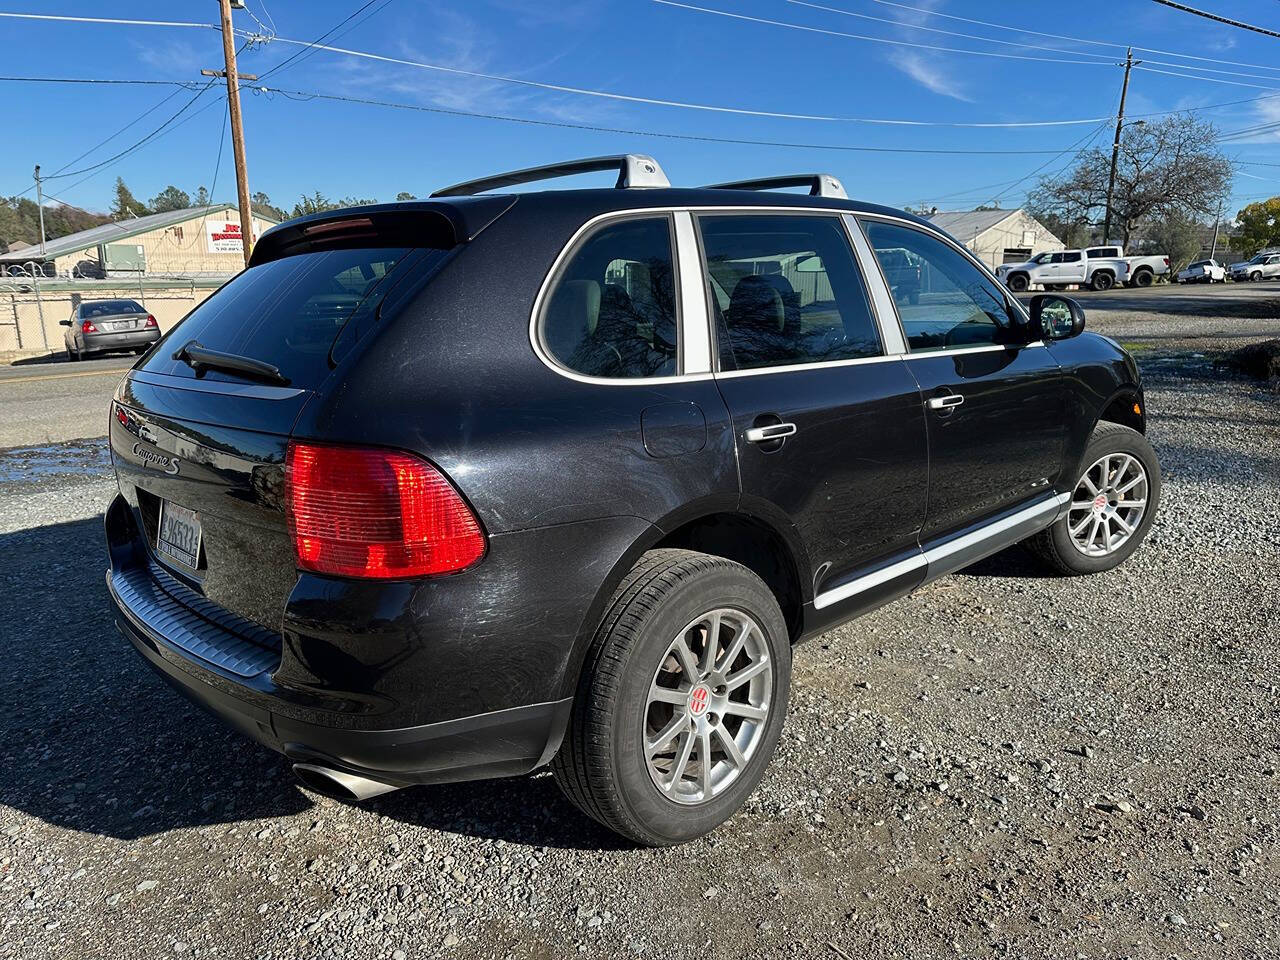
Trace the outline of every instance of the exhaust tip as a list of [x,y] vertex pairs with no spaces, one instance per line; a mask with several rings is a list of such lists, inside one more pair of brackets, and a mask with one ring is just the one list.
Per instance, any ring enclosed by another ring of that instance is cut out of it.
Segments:
[[305,787],[323,795],[346,802],[357,802],[402,789],[399,785],[372,779],[316,764],[306,763],[295,763],[292,768],[294,774]]

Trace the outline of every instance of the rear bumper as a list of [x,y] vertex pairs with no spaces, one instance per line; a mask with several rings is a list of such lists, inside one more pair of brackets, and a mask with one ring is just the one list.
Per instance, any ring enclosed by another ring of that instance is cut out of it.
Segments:
[[188,698],[245,735],[297,762],[316,763],[402,786],[524,774],[549,761],[564,735],[572,699],[522,706],[418,726],[380,730],[348,729],[304,721],[273,709],[261,696],[270,685],[266,678],[230,680],[230,671],[203,662],[167,641],[126,601],[109,571],[106,577],[118,628],[157,673]]
[[160,332],[157,328],[115,333],[107,333],[83,334],[85,352],[130,349],[154,343],[160,339]]

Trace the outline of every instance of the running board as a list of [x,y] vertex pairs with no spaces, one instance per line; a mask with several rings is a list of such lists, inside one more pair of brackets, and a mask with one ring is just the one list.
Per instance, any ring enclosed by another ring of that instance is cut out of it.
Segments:
[[1052,524],[1071,500],[1068,492],[1040,502],[893,564],[847,582],[815,596],[813,607],[820,610],[927,567],[930,580],[962,568],[1001,550]]

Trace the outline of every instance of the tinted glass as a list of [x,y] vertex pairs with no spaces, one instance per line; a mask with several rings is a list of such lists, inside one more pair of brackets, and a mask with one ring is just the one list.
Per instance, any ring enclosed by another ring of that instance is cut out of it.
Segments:
[[1081,253],[1078,251],[1073,251],[1071,252],[1063,253],[1061,256],[1063,262],[1071,263],[1080,262],[1081,260]]
[[677,374],[677,320],[670,220],[665,217],[622,220],[602,227],[575,251],[558,279],[542,316],[542,341],[546,350],[565,367],[586,375],[613,378],[639,378]]
[[[877,221],[865,221],[864,226],[869,240],[886,273],[910,349],[914,352],[1014,342],[1009,335],[1010,320],[1002,290],[965,257],[947,243],[919,230]],[[907,249],[921,264],[919,281],[914,290],[894,284],[888,265],[897,251]]]
[[[819,216],[701,216],[699,220],[717,329],[722,369],[737,369],[851,359],[880,355],[881,345],[860,272],[856,268],[843,224],[838,218]],[[909,274],[916,269],[906,250],[890,255],[896,269]]]
[[80,306],[80,316],[85,319],[128,314],[145,314],[146,310],[139,304],[131,300],[105,300],[103,301],[90,301],[82,302]]
[[[411,251],[404,248],[337,249],[291,256],[256,266],[237,275],[194,310],[167,338],[165,349],[153,351],[142,368],[163,375],[194,376],[194,371],[186,363],[172,360],[173,351],[193,339],[208,349],[250,357],[276,365],[295,387],[316,387],[330,373],[329,352],[337,335],[352,317],[373,315],[391,285],[389,278]],[[237,379],[213,369],[205,375],[211,379]],[[438,260],[445,253],[433,250],[428,255]]]

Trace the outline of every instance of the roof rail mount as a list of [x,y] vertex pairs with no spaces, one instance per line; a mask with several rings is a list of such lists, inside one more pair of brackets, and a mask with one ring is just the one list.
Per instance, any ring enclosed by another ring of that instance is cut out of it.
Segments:
[[828,174],[816,173],[780,176],[708,185],[708,189],[765,190],[801,186],[809,186],[809,196],[817,196],[844,199],[848,199],[847,193],[839,180]]
[[618,170],[617,188],[668,188],[670,183],[658,162],[648,155],[626,154],[581,159],[507,172],[446,187],[434,192],[431,197],[466,196],[515,185],[591,172],[610,170]]

